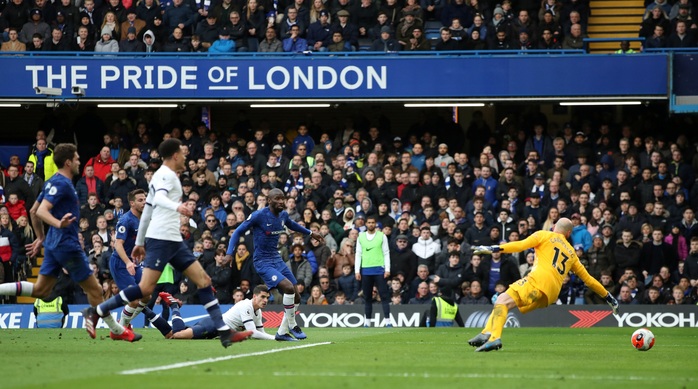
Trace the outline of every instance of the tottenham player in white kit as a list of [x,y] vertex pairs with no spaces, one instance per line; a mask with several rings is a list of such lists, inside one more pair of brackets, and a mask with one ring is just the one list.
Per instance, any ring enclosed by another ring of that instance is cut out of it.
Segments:
[[184,171],[186,158],[181,149],[182,142],[177,139],[167,139],[160,144],[159,151],[163,163],[153,176],[150,185],[145,207],[141,216],[135,245],[131,257],[139,261],[144,259],[144,269],[140,283],[126,288],[110,299],[96,307],[87,308],[83,312],[87,329],[93,331],[98,319],[107,316],[111,310],[119,308],[142,297],[151,295],[164,268],[168,263],[187,277],[197,285],[199,299],[210,315],[222,345],[227,348],[234,342],[243,341],[251,335],[250,331],[238,332],[229,328],[223,321],[219,304],[214,295],[210,278],[185,244],[179,231],[179,215],[192,216],[192,211],[181,202],[183,192],[177,173]]
[[[244,299],[233,306],[223,315],[223,319],[226,324],[233,329],[240,331],[247,330],[252,332],[251,338],[265,340],[275,340],[275,336],[266,333],[263,328],[262,313],[262,309],[267,306],[270,294],[266,285],[259,285],[253,289],[253,295],[252,299]],[[207,339],[215,328],[210,318],[204,318],[195,324],[188,327],[182,318],[179,310],[181,302],[168,293],[162,292],[158,295],[173,310],[172,321],[172,325],[173,339]]]

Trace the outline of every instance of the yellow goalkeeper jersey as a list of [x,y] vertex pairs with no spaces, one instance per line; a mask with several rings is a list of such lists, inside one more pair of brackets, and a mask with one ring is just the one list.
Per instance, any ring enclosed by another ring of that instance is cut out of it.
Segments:
[[547,296],[549,304],[554,303],[559,295],[565,275],[571,271],[596,293],[603,297],[608,293],[602,285],[590,275],[581,263],[575,251],[564,235],[555,232],[542,230],[534,233],[522,241],[511,242],[500,245],[500,250],[505,253],[511,253],[520,252],[530,248],[534,249],[536,253],[536,259],[531,271],[526,277],[531,284]]

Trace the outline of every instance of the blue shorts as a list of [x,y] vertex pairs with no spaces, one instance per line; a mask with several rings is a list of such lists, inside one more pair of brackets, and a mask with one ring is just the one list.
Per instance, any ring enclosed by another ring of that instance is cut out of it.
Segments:
[[270,289],[275,288],[282,280],[287,279],[295,286],[297,282],[296,278],[286,264],[280,259],[273,262],[267,261],[258,261],[254,262],[255,269],[266,285]]
[[72,280],[79,283],[84,281],[90,277],[93,273],[89,265],[89,260],[86,254],[81,250],[60,251],[54,249],[52,250],[44,250],[44,258],[39,273],[40,275],[49,276],[57,278],[64,268],[68,271]]
[[151,238],[147,238],[145,241],[146,254],[143,266],[147,268],[162,272],[168,262],[172,267],[181,272],[187,269],[193,263],[197,261],[192,252],[183,242],[176,242]]
[[193,339],[212,339],[219,335],[216,327],[213,321],[210,317],[208,317],[201,320],[189,328],[193,329]]
[[109,262],[109,266],[112,277],[119,289],[123,290],[131,286],[139,284],[142,276],[142,267],[137,265],[135,268],[136,274],[134,275],[129,274],[125,263],[118,257],[111,256]]

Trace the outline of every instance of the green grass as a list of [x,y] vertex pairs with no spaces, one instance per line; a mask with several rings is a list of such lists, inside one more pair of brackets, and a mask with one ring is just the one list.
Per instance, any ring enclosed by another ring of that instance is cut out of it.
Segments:
[[[513,388],[698,388],[698,369],[695,364],[695,354],[698,349],[698,333],[693,329],[652,329],[657,339],[654,349],[639,353],[630,344],[631,328],[589,329],[533,328],[505,330],[503,350],[476,354],[466,343],[478,330],[457,328],[441,329],[361,329],[307,329],[308,341],[288,343],[252,340],[223,349],[217,340],[182,341],[164,340],[156,330],[141,330],[145,338],[136,344],[109,340],[106,330],[100,330],[96,340],[89,339],[84,330],[0,330],[0,387],[4,389],[49,387],[72,388],[235,388],[401,388]],[[238,358],[134,375],[119,374],[127,370],[231,356]],[[330,344],[253,356],[245,355],[323,342]]]

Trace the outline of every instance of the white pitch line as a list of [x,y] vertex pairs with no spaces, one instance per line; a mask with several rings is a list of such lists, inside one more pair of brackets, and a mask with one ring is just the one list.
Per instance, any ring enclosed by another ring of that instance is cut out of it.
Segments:
[[201,360],[177,363],[161,366],[127,370],[119,372],[119,374],[126,375],[143,374],[157,371],[161,371],[210,363],[255,356],[259,356],[264,355],[287,351],[319,346],[332,344],[332,342],[321,342],[290,347],[273,349],[269,350],[244,354],[232,355],[214,358],[209,358]]

